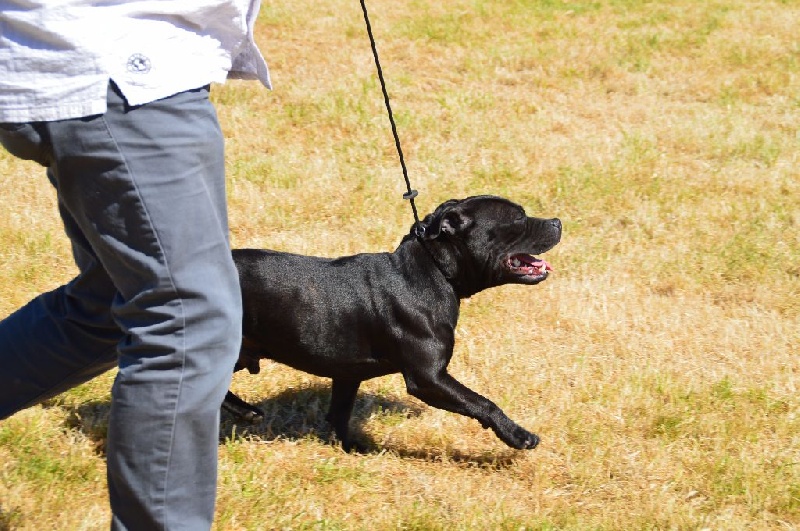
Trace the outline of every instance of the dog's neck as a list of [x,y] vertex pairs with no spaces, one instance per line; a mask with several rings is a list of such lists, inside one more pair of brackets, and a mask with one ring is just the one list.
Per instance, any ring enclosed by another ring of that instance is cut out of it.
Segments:
[[412,245],[423,250],[419,255],[424,255],[425,259],[430,260],[447,283],[451,285],[456,295],[460,299],[468,298],[481,290],[469,290],[466,286],[473,286],[477,285],[473,278],[464,278],[473,276],[467,271],[459,271],[458,265],[459,261],[453,257],[447,256],[442,257],[441,247],[438,243],[426,241],[421,238],[414,238]]

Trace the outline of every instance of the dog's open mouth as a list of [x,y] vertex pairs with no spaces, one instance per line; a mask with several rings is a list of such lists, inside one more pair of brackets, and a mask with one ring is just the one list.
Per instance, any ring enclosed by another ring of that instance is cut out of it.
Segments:
[[543,280],[553,268],[545,261],[529,254],[515,254],[508,257],[504,262],[505,267],[511,274],[531,280]]

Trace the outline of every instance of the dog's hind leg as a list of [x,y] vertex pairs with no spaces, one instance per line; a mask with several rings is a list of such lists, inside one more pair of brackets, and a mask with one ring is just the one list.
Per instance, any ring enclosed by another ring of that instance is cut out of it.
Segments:
[[228,391],[222,404],[223,408],[230,412],[241,420],[254,423],[259,422],[264,419],[264,412],[260,409],[248,403],[230,391]]
[[349,423],[358,389],[360,385],[361,381],[357,380],[350,380],[335,378],[332,381],[332,392],[330,406],[326,419],[332,426],[337,437],[341,443],[344,450],[348,452],[354,449],[361,450],[349,439]]

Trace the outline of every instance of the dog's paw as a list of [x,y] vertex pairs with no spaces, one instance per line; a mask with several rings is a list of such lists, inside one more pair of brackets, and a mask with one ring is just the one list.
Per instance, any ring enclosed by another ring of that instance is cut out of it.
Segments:
[[242,421],[247,422],[253,424],[259,423],[263,421],[265,417],[264,413],[260,411],[246,411],[241,413],[240,418]]
[[500,437],[504,442],[513,448],[522,450],[529,449],[533,449],[537,447],[541,439],[536,434],[529,432],[522,427],[516,426],[512,433],[507,437]]
[[342,448],[346,453],[355,454],[366,454],[369,452],[369,448],[365,445],[359,442],[355,441],[343,441],[341,444]]
[[[252,424],[256,424],[262,422],[265,418],[264,412],[260,409],[254,406],[247,404],[246,409],[242,408],[226,407],[226,408],[234,417],[235,415],[237,421]],[[226,406],[226,404],[222,405]]]

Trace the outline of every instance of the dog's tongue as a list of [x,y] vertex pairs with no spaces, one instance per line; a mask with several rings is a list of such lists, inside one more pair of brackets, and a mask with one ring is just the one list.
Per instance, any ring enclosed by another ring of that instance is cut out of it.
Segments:
[[511,260],[511,265],[517,267],[526,267],[540,272],[549,271],[553,271],[552,266],[546,261],[531,255],[514,255]]

